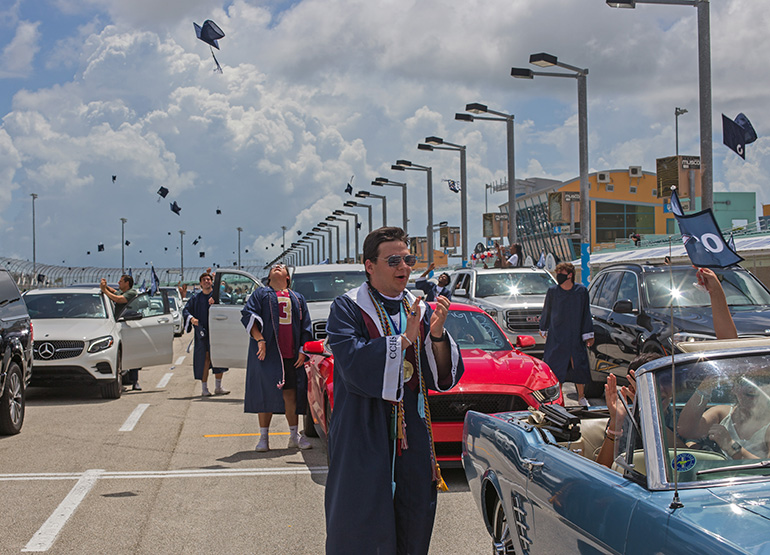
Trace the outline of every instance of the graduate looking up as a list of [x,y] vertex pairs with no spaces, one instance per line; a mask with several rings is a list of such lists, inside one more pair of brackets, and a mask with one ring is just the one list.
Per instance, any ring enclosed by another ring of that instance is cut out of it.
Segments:
[[450,277],[448,273],[444,272],[440,274],[437,280],[437,284],[429,281],[428,276],[432,273],[435,268],[435,263],[432,262],[421,276],[415,280],[415,284],[416,288],[421,290],[426,294],[425,299],[426,302],[435,302],[438,296],[443,296],[450,300],[452,292],[448,286],[450,282]]
[[368,282],[334,299],[327,324],[328,344],[335,357],[334,378],[334,407],[328,439],[329,467],[325,498],[327,538],[326,555],[349,553],[427,554],[436,510],[437,488],[443,485],[434,451],[427,390],[447,391],[457,383],[463,371],[459,348],[444,328],[449,306],[448,298],[439,295],[435,311],[405,289],[417,258],[409,252],[406,233],[398,227],[384,227],[372,231],[364,240],[363,253]]
[[312,328],[306,300],[301,294],[290,289],[290,276],[287,266],[275,263],[270,269],[267,280],[267,287],[259,288],[252,293],[242,311],[242,322],[250,336],[247,366],[244,412],[258,414],[260,438],[255,451],[264,452],[269,450],[269,427],[274,413],[285,414],[290,429],[289,448],[310,449],[312,445],[298,430],[298,415],[307,413],[307,376],[304,368],[305,354],[299,351],[302,344],[312,339]]

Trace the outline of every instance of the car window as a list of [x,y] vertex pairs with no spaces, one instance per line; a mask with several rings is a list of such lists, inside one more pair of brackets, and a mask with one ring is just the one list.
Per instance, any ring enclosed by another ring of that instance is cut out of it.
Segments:
[[[671,271],[650,273],[645,274],[644,278],[647,302],[650,307],[657,308],[667,308],[673,296],[675,306],[684,307],[707,307],[711,305],[708,293],[695,287],[697,281],[695,268],[679,268]],[[749,273],[744,271],[727,269],[721,270],[715,268],[715,272],[721,283],[730,307],[743,307],[766,306],[770,305],[770,293]]]
[[637,310],[639,307],[639,299],[637,283],[637,278],[635,274],[631,272],[623,272],[623,274],[617,294],[617,300],[627,300],[631,301],[633,310]]
[[484,297],[502,295],[508,296],[545,295],[549,287],[556,284],[550,274],[543,272],[531,273],[526,272],[506,273],[477,274],[475,297]]
[[169,305],[171,310],[178,310],[177,301],[176,297],[172,295],[168,296]]
[[3,311],[3,316],[9,318],[26,316],[27,309],[19,291],[9,273],[2,271],[0,274],[0,307]]
[[291,288],[305,297],[306,301],[311,302],[330,301],[352,289],[360,286],[366,279],[365,270],[347,270],[334,272],[295,273],[292,278]]
[[589,285],[589,292],[590,304],[595,305],[600,291],[602,283],[606,274],[601,274]]
[[595,305],[604,308],[611,309],[616,297],[616,293],[622,272],[608,272],[605,277],[602,284],[600,293],[598,294]]
[[459,275],[454,289],[464,289],[468,292],[470,277],[470,275],[466,273]]
[[163,297],[159,295],[151,298],[148,293],[140,293],[126,305],[125,309],[120,314],[124,316],[130,312],[135,312],[139,313],[144,317],[159,316],[165,313],[163,303]]
[[461,349],[469,349],[474,348],[486,351],[508,351],[513,350],[509,342],[490,316],[485,313],[477,312],[449,310],[445,324],[445,328]]
[[240,274],[222,273],[220,280],[219,293],[219,304],[226,305],[243,305],[254,290],[261,286],[258,282],[248,276]]
[[47,293],[27,295],[25,298],[30,317],[36,319],[78,318],[89,319],[103,319],[108,317],[101,293],[53,293]]

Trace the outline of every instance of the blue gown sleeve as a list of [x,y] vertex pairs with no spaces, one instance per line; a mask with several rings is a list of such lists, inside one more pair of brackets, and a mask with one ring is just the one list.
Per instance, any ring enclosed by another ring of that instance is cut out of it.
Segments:
[[186,332],[190,332],[192,328],[191,318],[196,317],[197,319],[196,312],[197,312],[195,308],[196,304],[196,300],[198,296],[198,292],[190,297],[187,302],[183,310],[184,328]]
[[587,340],[594,337],[594,331],[590,307],[588,290],[584,287],[581,291],[582,310],[581,333],[581,337],[583,341]]
[[551,298],[552,300],[552,290],[550,287],[547,291],[542,312],[541,311],[541,315],[539,325],[539,331],[547,333],[550,326]]
[[261,289],[257,289],[248,299],[241,312],[242,316],[241,321],[250,336],[252,326],[256,324],[261,332],[265,326],[262,318],[264,295],[264,291]]

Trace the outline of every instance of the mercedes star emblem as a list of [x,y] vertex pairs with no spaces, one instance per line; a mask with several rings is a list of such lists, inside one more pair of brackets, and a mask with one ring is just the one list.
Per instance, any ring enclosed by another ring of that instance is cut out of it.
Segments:
[[41,359],[48,359],[52,358],[55,352],[55,347],[49,342],[45,342],[40,345],[38,349],[38,353]]

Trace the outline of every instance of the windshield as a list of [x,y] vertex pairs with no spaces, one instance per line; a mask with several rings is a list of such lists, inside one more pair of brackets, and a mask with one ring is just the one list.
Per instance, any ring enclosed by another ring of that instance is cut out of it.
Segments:
[[450,310],[445,323],[445,328],[461,349],[480,349],[486,351],[511,351],[512,347],[502,331],[487,313],[466,311]]
[[176,299],[177,298],[169,294],[168,299],[169,305],[171,310],[178,310]]
[[356,271],[325,272],[294,274],[291,283],[291,289],[303,295],[308,302],[330,301],[352,289],[357,287],[367,280],[364,270]]
[[[644,278],[648,306],[655,308],[667,308],[673,295],[675,306],[682,307],[707,307],[711,306],[709,294],[695,287],[696,279],[696,270],[692,268],[673,269],[670,277],[669,272],[651,273],[646,273]],[[732,307],[770,305],[770,294],[752,275],[747,272],[728,269],[715,269],[726,295],[728,305]]]
[[533,273],[515,272],[503,273],[477,274],[475,297],[530,295],[546,295],[547,289],[556,283],[549,274],[544,272]]
[[101,294],[97,293],[48,293],[24,296],[30,317],[34,319],[75,318],[98,319],[108,318]]
[[[671,370],[668,365],[654,373],[655,392],[666,451],[666,465],[669,481],[672,482],[673,441],[677,441],[677,464],[679,481],[704,481],[739,476],[758,476],[769,470],[740,468],[746,465],[770,459],[770,354],[762,354],[712,360],[704,359],[676,367],[676,426],[673,412]],[[726,470],[697,474],[701,471],[722,468]]]

